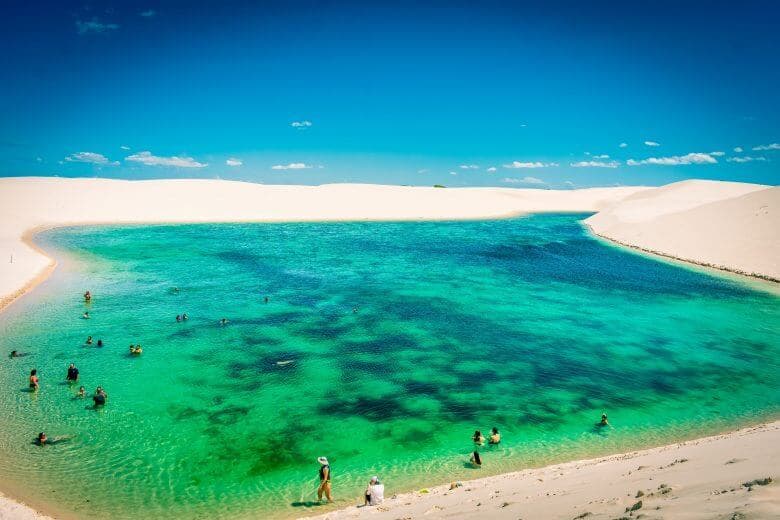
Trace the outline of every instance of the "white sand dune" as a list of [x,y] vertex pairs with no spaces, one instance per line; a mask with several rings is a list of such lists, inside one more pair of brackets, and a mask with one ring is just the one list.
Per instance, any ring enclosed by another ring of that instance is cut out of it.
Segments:
[[[630,518],[627,510],[642,502],[631,518],[678,520],[763,520],[780,518],[780,487],[776,481],[780,467],[780,421],[769,424],[708,438],[648,450],[521,471],[464,482],[462,487],[441,486],[429,489],[427,493],[405,493],[387,499],[378,507],[351,507],[313,517],[322,520],[368,519],[385,520],[408,519],[497,519],[592,520]],[[743,484],[769,477],[774,480],[770,484],[747,486]],[[385,497],[392,492],[392,483],[385,482]],[[338,487],[333,491],[338,498]]]
[[615,205],[587,219],[586,222],[596,234],[625,245],[686,261],[773,280],[780,282],[780,188],[749,184],[708,181],[687,181],[633,194]]
[[[446,189],[371,185],[275,186],[216,180],[123,181],[102,179],[0,178],[0,310],[45,278],[53,270],[54,262],[28,240],[34,231],[44,227],[72,224],[115,223],[379,220],[430,220],[496,218],[536,212],[572,211],[599,212],[586,221],[598,235],[630,246],[697,263],[777,280],[780,276],[780,223],[778,219],[779,187],[706,181],[687,181],[658,188],[624,187],[560,191],[531,189],[487,188]],[[740,482],[768,476],[780,466],[780,425],[775,424],[675,446],[487,478],[450,492],[440,487],[425,495],[407,495],[388,501],[389,512],[377,508],[351,509],[328,515],[334,518],[365,516],[381,518],[573,518],[590,511],[593,518],[619,518],[637,490],[656,494],[643,500],[648,518],[780,518],[777,485],[755,487],[750,493],[740,486]],[[39,518],[35,512],[0,496],[0,519]],[[657,486],[666,482],[673,490],[661,495]],[[684,457],[689,463],[669,465]]]

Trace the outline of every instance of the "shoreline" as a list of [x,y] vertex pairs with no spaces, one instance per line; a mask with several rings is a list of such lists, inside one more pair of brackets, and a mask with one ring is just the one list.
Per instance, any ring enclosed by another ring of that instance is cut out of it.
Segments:
[[707,268],[713,274],[718,274],[722,275],[729,274],[735,275],[744,281],[750,280],[755,281],[766,282],[780,286],[780,278],[776,278],[771,276],[752,272],[748,272],[722,265],[718,265],[714,264],[676,256],[672,254],[657,250],[643,247],[626,242],[621,241],[599,233],[594,230],[591,225],[583,221],[583,224],[592,235],[597,238],[624,249],[659,259],[666,259],[691,267]]
[[[433,518],[504,518],[513,520],[519,517],[575,519],[592,518],[628,518],[630,510],[641,499],[643,503],[637,510],[646,513],[679,509],[673,516],[651,516],[655,518],[724,518],[732,519],[763,518],[763,512],[780,513],[780,489],[775,482],[780,464],[780,419],[722,433],[650,448],[520,470],[408,492],[386,494],[384,502],[378,506],[364,507],[359,504],[315,515],[300,517],[305,520],[335,520],[346,518],[410,519],[425,516]],[[705,509],[701,496],[715,497],[721,495],[729,498],[702,515],[695,514]],[[725,467],[739,469],[731,475],[718,475],[714,469]],[[772,480],[766,484],[744,485],[744,483],[768,478]],[[751,460],[761,467],[738,466]],[[750,510],[758,516],[746,516]]]
[[[14,209],[5,215],[0,214],[0,223],[11,224],[0,237],[0,250],[4,250],[2,246],[13,246],[20,244],[29,250],[18,256],[14,255],[14,262],[28,260],[32,263],[45,259],[46,263],[35,269],[33,274],[25,273],[11,273],[12,283],[19,277],[27,276],[22,285],[11,292],[0,296],[0,313],[6,311],[12,304],[33,291],[36,287],[49,278],[58,266],[58,261],[35,243],[34,238],[38,233],[51,229],[72,226],[105,225],[152,225],[224,223],[323,222],[358,222],[480,220],[513,218],[529,214],[560,212],[592,212],[598,216],[603,210],[619,206],[624,199],[629,199],[635,194],[642,194],[655,189],[638,187],[627,190],[616,188],[614,192],[609,189],[573,190],[565,193],[571,199],[546,201],[547,206],[537,200],[530,202],[522,197],[549,198],[555,196],[548,190],[517,190],[509,188],[485,188],[467,189],[454,196],[455,189],[433,191],[454,199],[429,211],[424,207],[428,200],[424,200],[422,206],[405,209],[406,213],[389,211],[384,206],[373,212],[364,204],[354,204],[345,210],[326,208],[318,216],[306,211],[290,216],[298,210],[294,207],[287,212],[280,210],[278,215],[273,214],[276,209],[272,207],[262,214],[253,213],[254,207],[226,214],[217,207],[214,214],[199,215],[197,205],[186,205],[178,210],[183,213],[194,212],[198,217],[188,218],[167,212],[163,215],[153,212],[145,214],[145,218],[132,218],[135,214],[119,216],[115,219],[99,218],[89,218],[74,210],[75,218],[59,218],[49,215],[43,222],[38,215],[27,215],[27,219],[19,219],[18,226],[14,226]],[[671,254],[618,240],[595,231],[589,222],[582,222],[593,235],[625,248],[654,256],[676,260],[694,266],[713,268],[720,272],[737,274],[752,279],[778,283],[780,279],[773,276],[745,272],[735,268],[675,256]],[[0,519],[11,518],[48,518],[32,508],[10,498],[0,490]],[[651,449],[646,451],[670,449],[704,441],[708,439],[740,435],[744,428],[719,435]],[[404,201],[411,191],[393,191],[392,187],[369,186],[366,190],[382,192],[381,188],[390,188],[396,198],[384,204],[389,207]],[[506,478],[531,471],[539,471],[562,466],[558,464],[543,468],[503,474],[469,482]],[[474,194],[479,192],[483,205],[464,215],[462,205],[477,199]],[[590,461],[621,460],[641,452],[628,452]],[[769,428],[780,430],[780,420],[752,427],[752,429]],[[331,185],[312,189],[325,188],[319,192],[321,197],[323,191],[349,189],[349,186]],[[414,194],[429,193],[432,188],[408,188],[419,191]],[[120,181],[133,183],[137,186],[144,183],[148,186],[155,181]],[[210,183],[206,181],[194,181],[202,186]],[[286,187],[268,190],[284,192]],[[178,188],[183,181],[172,181]],[[574,461],[566,464],[584,463],[588,461]],[[38,207],[34,201],[26,206]],[[336,513],[325,513],[325,519]],[[502,207],[496,201],[506,202]],[[48,204],[40,204],[43,209]],[[362,219],[359,213],[364,210]],[[232,185],[245,183],[227,183]],[[12,249],[12,255],[17,251]]]

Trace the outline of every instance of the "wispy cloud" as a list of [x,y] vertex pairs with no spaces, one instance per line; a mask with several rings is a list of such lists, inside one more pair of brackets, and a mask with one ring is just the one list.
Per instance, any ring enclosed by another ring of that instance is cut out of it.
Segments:
[[497,171],[497,168],[492,166],[488,168],[487,167],[486,171],[492,173]]
[[149,9],[138,13],[142,17],[148,18],[153,17],[156,15],[156,11],[152,10],[153,9]]
[[110,161],[108,158],[101,154],[92,152],[77,152],[65,157],[64,161],[73,162],[90,163],[92,164],[110,166],[115,166],[120,163],[116,161]]
[[547,184],[543,180],[535,177],[527,176],[522,178],[514,178],[506,177],[502,179],[502,182],[508,183],[519,184],[542,185]]
[[756,146],[751,149],[754,151],[761,151],[780,150],[780,143],[770,143],[772,144],[762,145]]
[[79,20],[75,21],[78,34],[95,33],[103,33],[115,30],[119,28],[119,24],[109,23],[104,23],[95,18],[88,21]]
[[305,120],[301,121],[295,121],[291,122],[291,126],[298,129],[305,129],[310,127],[313,125],[311,121]]
[[625,148],[629,145],[627,143],[623,142],[622,142],[618,145],[620,149],[621,148]]
[[760,156],[756,157],[746,156],[740,157],[732,157],[727,159],[728,162],[743,163],[753,162],[758,161],[760,162],[767,161],[766,157]]
[[616,161],[611,161],[607,162],[603,161],[580,161],[575,163],[571,163],[570,166],[577,168],[582,167],[587,167],[610,168],[617,168],[620,163]]
[[453,171],[449,171],[449,174],[455,176],[459,175],[456,173],[458,172]]
[[733,148],[733,150],[734,152],[739,153],[743,152],[743,148],[738,146],[738,147]]
[[715,152],[710,152],[709,155],[716,157],[720,157],[725,155],[725,152],[721,151],[713,151]]
[[464,164],[459,166],[460,169],[467,169],[465,170],[472,169],[479,169],[479,167],[478,165],[470,164]]
[[558,166],[558,163],[546,163],[535,161],[537,162],[527,162],[513,161],[512,163],[503,165],[504,168],[516,169],[523,168],[542,168],[554,166]]
[[418,175],[419,174],[423,174],[428,172],[429,170],[430,169],[424,168],[417,170]]
[[202,168],[207,166],[207,164],[199,162],[190,157],[183,156],[183,157],[174,156],[166,157],[156,156],[148,151],[144,151],[131,155],[125,158],[125,160],[151,166],[163,166],[187,168]]
[[121,145],[120,148],[120,149],[125,150],[130,150],[130,147],[125,145]]
[[243,162],[242,160],[235,158],[228,158],[226,161],[226,165],[233,167],[235,167],[242,166]]
[[631,166],[646,165],[646,164],[670,166],[697,164],[714,164],[718,161],[708,153],[690,153],[685,155],[679,156],[662,157],[658,158],[652,157],[647,159],[639,160],[630,159],[625,163]]
[[606,154],[603,154],[599,155],[595,155],[594,158],[597,159],[609,159],[610,157],[610,156]]
[[652,147],[656,147],[660,146],[660,143],[652,141],[644,141],[644,144],[647,146]]
[[304,163],[291,163],[284,165],[280,164],[271,166],[271,169],[276,170],[289,170],[308,169],[313,167]]

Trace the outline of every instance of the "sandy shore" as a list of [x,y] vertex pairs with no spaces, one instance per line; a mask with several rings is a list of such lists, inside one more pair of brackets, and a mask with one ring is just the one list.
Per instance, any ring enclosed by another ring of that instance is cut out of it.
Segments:
[[711,181],[685,181],[637,193],[587,219],[586,222],[596,234],[617,243],[675,259],[780,282],[780,187],[769,187],[749,184]]
[[[0,311],[48,276],[55,267],[54,261],[30,241],[36,230],[54,226],[99,223],[139,223],[382,220],[435,220],[497,218],[539,212],[598,212],[586,222],[596,234],[625,245],[692,262],[775,280],[780,279],[780,222],[778,215],[780,188],[746,184],[688,180],[659,188],[623,187],[559,191],[531,189],[489,188],[447,189],[367,185],[275,186],[216,180],[123,181],[102,179],[0,178]],[[664,448],[510,474],[474,481],[449,493],[448,487],[432,489],[428,494],[403,495],[387,502],[390,512],[375,508],[343,510],[327,517],[376,516],[380,518],[452,517],[469,518],[572,518],[589,511],[593,518],[620,517],[639,489],[645,493],[642,511],[650,518],[714,518],[733,511],[748,516],[732,518],[766,518],[779,513],[776,486],[756,486],[750,493],[739,482],[770,476],[772,468],[779,467],[780,425],[774,424]],[[37,513],[0,495],[0,518],[41,518]],[[673,491],[661,493],[657,486],[667,483]],[[685,464],[669,464],[682,458],[690,459]]]
[[[352,507],[314,517],[322,520],[349,519],[483,518],[498,519],[616,519],[620,518],[738,520],[780,518],[780,487],[777,482],[780,465],[780,421],[725,434],[643,451],[566,463],[463,482],[461,487],[441,486],[422,492],[402,494],[387,499],[378,507]],[[386,483],[386,496],[392,495],[392,483]],[[770,484],[763,483],[767,477],[774,479]]]

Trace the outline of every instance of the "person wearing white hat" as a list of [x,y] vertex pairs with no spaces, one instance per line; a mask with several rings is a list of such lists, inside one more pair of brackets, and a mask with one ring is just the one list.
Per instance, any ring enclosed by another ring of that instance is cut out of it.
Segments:
[[332,502],[331,491],[331,472],[328,460],[326,457],[322,456],[317,459],[320,465],[319,473],[320,483],[317,491],[318,499],[321,502],[323,494],[324,494],[328,502]]

